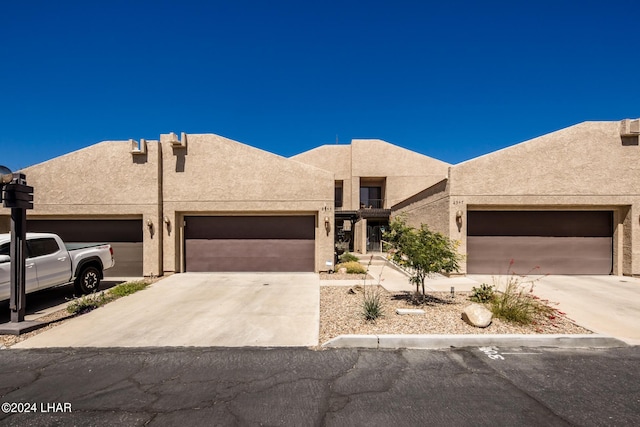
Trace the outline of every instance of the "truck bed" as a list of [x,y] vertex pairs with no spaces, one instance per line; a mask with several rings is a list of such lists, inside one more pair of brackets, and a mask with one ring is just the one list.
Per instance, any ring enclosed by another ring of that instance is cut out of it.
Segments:
[[108,244],[106,243],[66,243],[64,244],[67,250],[71,252],[71,251],[90,248],[99,246]]

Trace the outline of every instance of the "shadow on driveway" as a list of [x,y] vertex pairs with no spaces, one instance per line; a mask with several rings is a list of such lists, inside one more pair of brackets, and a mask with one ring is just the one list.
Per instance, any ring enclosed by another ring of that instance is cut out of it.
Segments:
[[[48,314],[64,308],[68,302],[78,296],[74,288],[73,283],[61,286],[47,289],[26,295],[26,319],[31,320]],[[10,321],[10,317],[9,300],[0,302],[0,323],[5,323]],[[104,291],[124,282],[124,280],[103,280],[100,285],[100,291]]]

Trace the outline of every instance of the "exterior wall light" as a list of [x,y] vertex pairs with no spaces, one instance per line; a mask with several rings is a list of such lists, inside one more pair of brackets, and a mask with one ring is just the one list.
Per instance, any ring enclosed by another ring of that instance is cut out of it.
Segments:
[[459,233],[461,230],[462,226],[463,212],[462,210],[458,210],[456,213],[456,222],[458,229]]
[[168,234],[171,235],[171,230],[172,232],[171,225],[171,221],[168,216],[164,216],[163,221],[165,223],[167,231]]

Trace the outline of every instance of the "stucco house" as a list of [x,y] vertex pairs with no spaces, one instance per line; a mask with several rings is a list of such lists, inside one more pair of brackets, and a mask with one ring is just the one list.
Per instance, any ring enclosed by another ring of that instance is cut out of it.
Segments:
[[461,273],[505,274],[513,260],[511,269],[518,273],[549,274],[615,274],[640,275],[640,171],[639,120],[624,120],[620,122],[586,122],[555,132],[452,166],[447,178],[401,202],[391,208],[394,215],[404,213],[412,225],[426,224],[432,229],[439,231],[460,242],[459,250],[465,257]]
[[354,140],[348,145],[324,145],[292,157],[293,160],[305,163],[333,172],[334,178],[335,195],[334,199],[336,226],[336,237],[338,241],[344,241],[348,250],[364,253],[368,251],[380,251],[382,234],[389,221],[392,206],[404,200],[408,197],[440,181],[447,176],[449,164],[397,146],[381,140]]
[[[111,276],[153,275],[189,271],[325,271],[333,268],[335,243],[358,252],[379,251],[381,235],[392,216],[403,214],[411,225],[424,224],[458,241],[463,261],[461,273],[505,273],[513,259],[512,269],[521,272],[572,274],[640,274],[640,174],[639,119],[610,122],[585,122],[454,166],[380,140],[355,140],[345,145],[325,145],[287,159],[214,134],[164,134],[157,140],[105,141],[25,169],[28,184],[34,186],[34,209],[28,212],[27,230],[57,232],[68,242],[112,242],[117,257]],[[9,209],[0,208],[0,232],[9,231]]]
[[[333,173],[279,156],[215,135],[203,134],[161,135],[160,141],[106,141],[25,169],[28,183],[34,187],[34,209],[28,212],[26,228],[30,231],[49,231],[59,233],[64,240],[71,242],[105,241],[113,244],[117,265],[110,275],[162,275],[169,272],[200,271],[317,271],[330,269],[333,258]],[[9,211],[3,207],[0,218],[0,228],[9,231]]]

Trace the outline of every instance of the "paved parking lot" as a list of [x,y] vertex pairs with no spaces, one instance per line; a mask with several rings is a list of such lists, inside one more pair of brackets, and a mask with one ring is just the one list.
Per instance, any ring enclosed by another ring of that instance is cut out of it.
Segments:
[[315,273],[185,273],[171,276],[157,282],[145,290],[121,299],[15,345],[14,348],[63,347],[116,347],[179,346],[315,346],[318,340],[319,308],[319,277]]

